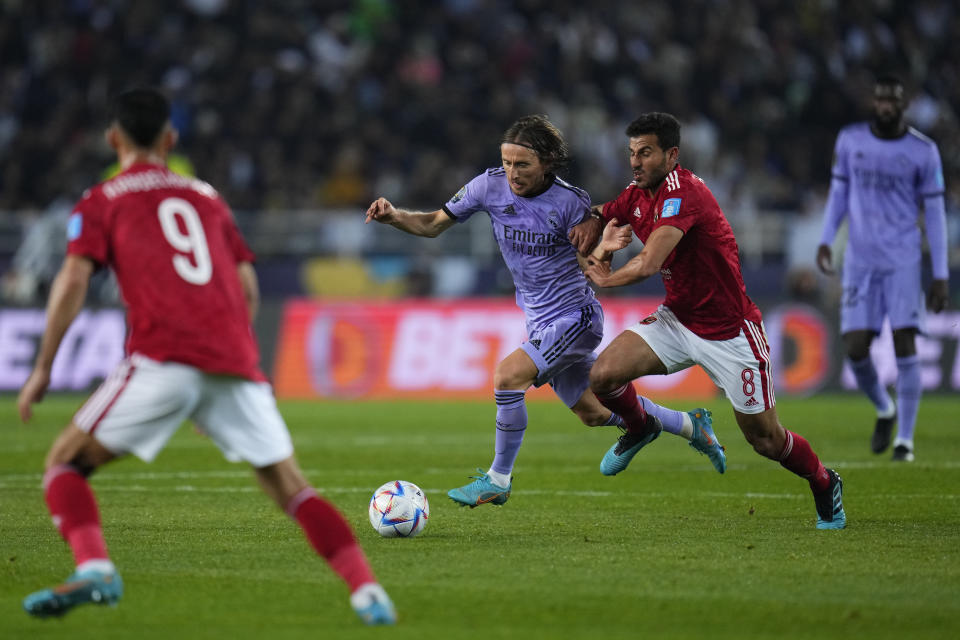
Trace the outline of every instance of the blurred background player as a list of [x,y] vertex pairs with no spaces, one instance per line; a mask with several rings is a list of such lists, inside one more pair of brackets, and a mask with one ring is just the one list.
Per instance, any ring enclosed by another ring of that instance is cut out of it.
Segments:
[[191,419],[230,457],[250,462],[262,489],[301,526],[313,547],[350,586],[352,607],[368,625],[395,622],[393,604],[374,576],[344,517],[309,485],[295,461],[290,437],[259,364],[259,354],[250,325],[260,297],[252,257],[226,204],[208,183],[174,174],[164,163],[178,135],[169,122],[169,103],[158,91],[135,88],[116,97],[106,139],[116,152],[122,169],[119,175],[88,190],[67,219],[68,253],[50,291],[44,334],[35,364],[17,399],[22,420],[31,418],[31,405],[41,400],[49,385],[52,363],[65,333],[83,305],[91,276],[100,266],[113,268],[128,309],[127,357],[87,401],[52,445],[45,462],[44,493],[53,520],[74,554],[77,568],[64,584],[29,595],[22,604],[29,614],[40,617],[61,615],[80,603],[115,604],[123,594],[123,583],[106,550],[96,500],[86,478],[102,464],[131,453],[150,462],[185,419]]
[[[808,481],[815,498],[819,529],[842,529],[847,522],[842,503],[842,480],[834,470],[826,469],[805,439],[781,426],[776,412],[769,347],[759,310],[746,294],[735,237],[715,198],[700,178],[679,165],[680,124],[671,114],[647,112],[630,124],[626,130],[633,180],[617,198],[596,208],[608,222],[601,241],[588,260],[585,275],[600,287],[614,287],[639,282],[659,272],[666,288],[666,298],[655,312],[616,337],[597,358],[590,375],[590,386],[604,405],[624,418],[627,430],[602,458],[601,471],[610,476],[624,469],[639,450],[659,436],[659,427],[644,403],[639,402],[630,381],[641,376],[674,373],[698,363],[726,393],[741,431],[757,453],[773,460]],[[644,244],[643,250],[618,270],[610,271],[611,255],[631,242],[632,230]]]
[[[877,455],[888,449],[894,424],[899,422],[892,459],[897,462],[914,460],[914,432],[922,390],[920,366],[914,336],[925,329],[925,306],[937,313],[945,309],[948,298],[948,264],[943,172],[937,144],[904,122],[905,97],[903,84],[897,77],[883,76],[874,85],[872,120],[843,127],[836,140],[831,184],[816,264],[825,273],[834,274],[831,245],[844,218],[849,216],[849,231],[842,276],[841,332],[848,361],[859,389],[865,393],[878,411],[870,446]],[[886,317],[891,325],[897,369],[895,403],[879,378],[870,356],[870,343],[881,330]],[[922,252],[920,202],[932,261],[933,278],[925,301],[921,280]]]
[[[597,225],[590,223],[589,194],[563,181],[555,174],[569,162],[569,151],[560,131],[544,116],[534,115],[519,119],[503,135],[500,146],[502,166],[486,170],[463,187],[440,209],[429,213],[397,209],[385,198],[376,199],[367,210],[367,222],[374,220],[420,236],[435,237],[457,222],[465,222],[477,211],[488,211],[502,255],[514,279],[517,305],[525,312],[528,340],[499,363],[494,374],[495,398],[497,406],[495,456],[489,470],[468,484],[447,493],[457,503],[473,507],[489,502],[500,506],[508,500],[512,486],[511,473],[527,427],[526,390],[549,383],[559,397],[587,426],[622,425],[620,417],[603,407],[588,389],[588,374],[603,332],[603,312],[580,267],[578,252],[586,253],[595,245]],[[713,437],[708,442],[700,438],[703,452],[711,451],[713,460],[723,453]],[[686,415],[688,439],[693,435],[691,416]],[[677,422],[684,422],[680,412],[672,412]]]

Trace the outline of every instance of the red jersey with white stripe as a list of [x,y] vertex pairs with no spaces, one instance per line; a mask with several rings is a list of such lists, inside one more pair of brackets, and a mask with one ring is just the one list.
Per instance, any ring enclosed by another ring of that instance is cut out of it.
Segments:
[[629,224],[644,244],[655,229],[667,225],[680,229],[685,234],[660,268],[666,291],[665,304],[684,326],[705,339],[724,340],[738,336],[746,319],[758,324],[763,320],[760,311],[747,295],[742,277],[736,240],[729,224],[710,190],[698,176],[677,165],[652,194],[632,182],[617,198],[603,205],[603,218]]
[[240,234],[228,206],[208,183],[175,174],[163,166],[137,163],[119,175],[88,190],[68,218],[68,254],[87,257],[99,265],[111,267],[116,275],[128,315],[127,354],[139,353],[154,360],[184,363],[209,373],[232,375],[258,381],[266,380],[259,367],[259,355],[237,266],[241,262],[250,262],[255,258]]

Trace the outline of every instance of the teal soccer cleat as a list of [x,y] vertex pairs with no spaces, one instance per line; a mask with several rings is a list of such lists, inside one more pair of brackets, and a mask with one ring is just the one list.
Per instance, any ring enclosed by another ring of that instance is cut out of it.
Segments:
[[381,585],[376,583],[367,583],[358,588],[350,597],[351,605],[358,616],[364,623],[371,626],[378,625],[391,625],[396,623],[396,613],[393,603]]
[[447,495],[456,503],[473,508],[482,504],[489,503],[496,505],[503,505],[511,495],[512,482],[506,487],[502,487],[493,483],[487,474],[478,468],[477,471],[483,475],[471,476],[475,480],[464,486],[450,490]]
[[824,491],[814,495],[818,518],[816,528],[821,530],[842,529],[846,527],[846,515],[842,504],[843,482],[839,475],[833,469],[827,469],[830,479],[829,487]]
[[712,428],[711,412],[704,408],[698,408],[687,412],[693,423],[693,437],[689,444],[693,448],[702,454],[706,454],[717,471],[723,475],[726,468],[726,460],[724,447],[718,441]]
[[105,572],[94,570],[75,572],[61,585],[32,593],[23,600],[23,608],[28,614],[38,617],[62,616],[75,606],[86,603],[115,605],[123,593],[123,582],[116,572]]
[[600,463],[600,470],[603,475],[612,476],[622,471],[627,467],[634,456],[645,446],[657,438],[662,430],[662,424],[659,419],[648,413],[646,425],[649,429],[652,425],[653,430],[645,435],[638,434],[626,431],[619,437],[617,442],[607,451]]

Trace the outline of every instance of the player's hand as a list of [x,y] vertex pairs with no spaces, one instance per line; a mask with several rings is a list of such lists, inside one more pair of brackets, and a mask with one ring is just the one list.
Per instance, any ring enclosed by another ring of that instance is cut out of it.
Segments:
[[383,223],[387,223],[391,222],[396,211],[393,205],[387,199],[380,197],[369,206],[366,214],[365,225],[372,220]]
[[936,279],[931,282],[930,289],[927,296],[927,308],[935,313],[943,311],[947,306],[949,295],[947,279]]
[[606,287],[611,274],[611,269],[610,262],[598,260],[591,256],[587,260],[584,270],[585,276],[592,282],[601,288]]
[[832,264],[832,250],[830,246],[825,244],[818,245],[816,261],[818,267],[820,271],[828,275],[833,275],[835,271]]
[[616,219],[611,219],[604,228],[602,238],[599,246],[604,251],[608,253],[613,253],[627,246],[632,242],[633,234],[632,227],[628,224],[618,225]]
[[602,226],[601,221],[597,218],[592,217],[580,223],[571,229],[568,235],[571,242],[581,255],[588,255],[596,245],[602,230]]
[[50,372],[43,369],[34,368],[21,389],[17,401],[17,408],[22,421],[27,423],[32,416],[32,404],[36,403],[41,401],[50,383]]

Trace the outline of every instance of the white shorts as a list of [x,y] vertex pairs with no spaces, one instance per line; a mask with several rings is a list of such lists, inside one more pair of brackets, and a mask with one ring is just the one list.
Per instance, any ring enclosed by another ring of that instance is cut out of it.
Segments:
[[705,371],[719,388],[723,389],[735,410],[748,414],[760,413],[775,406],[775,401],[769,347],[763,325],[744,320],[740,335],[728,340],[707,340],[687,329],[666,306],[660,305],[655,312],[628,329],[644,339],[665,366],[669,374],[697,364]]
[[292,442],[285,423],[279,413],[270,385],[240,378],[207,374],[192,366],[170,362],[161,363],[137,354],[121,362],[74,416],[73,422],[115,454],[132,453],[146,462],[153,460],[184,421],[190,419],[221,449],[227,459],[233,461],[243,460],[258,468],[279,462],[293,455]]

